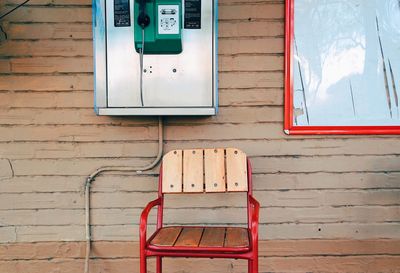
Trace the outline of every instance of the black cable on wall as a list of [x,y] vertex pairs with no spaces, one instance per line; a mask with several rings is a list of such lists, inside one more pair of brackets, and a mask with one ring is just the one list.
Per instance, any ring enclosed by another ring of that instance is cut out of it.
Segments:
[[[4,14],[0,16],[0,20],[1,20],[5,17],[18,9],[30,1],[31,0],[25,0],[25,1],[21,3]],[[3,29],[1,25],[0,26],[0,32],[4,34],[4,38],[7,39],[7,34]],[[0,36],[0,40],[1,42],[1,38]]]
[[11,9],[11,10],[0,16],[0,20],[2,19],[16,10],[24,5],[30,1],[31,0],[25,0],[25,1],[21,3],[15,7]]

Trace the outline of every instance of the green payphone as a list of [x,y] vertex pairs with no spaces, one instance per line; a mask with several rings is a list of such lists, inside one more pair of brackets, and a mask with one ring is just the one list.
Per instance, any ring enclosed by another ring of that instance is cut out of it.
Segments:
[[178,54],[182,52],[182,0],[135,0],[134,5],[134,10],[135,26],[134,30],[135,48],[138,53],[149,54]]

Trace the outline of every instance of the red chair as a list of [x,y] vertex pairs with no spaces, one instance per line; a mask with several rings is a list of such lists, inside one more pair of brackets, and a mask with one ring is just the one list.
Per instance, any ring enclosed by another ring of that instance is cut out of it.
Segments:
[[[252,176],[250,162],[242,151],[232,148],[226,149],[213,149],[175,150],[168,153],[164,156],[162,165],[160,170],[158,198],[147,205],[141,214],[140,223],[140,273],[147,273],[147,257],[156,257],[156,273],[162,273],[162,257],[190,257],[248,259],[248,273],[258,273],[258,226],[259,204],[252,195]],[[247,217],[248,223],[247,228],[237,227],[178,226],[163,227],[164,194],[181,193],[202,193],[206,192],[247,192]],[[150,210],[158,205],[156,232],[146,239],[147,221]]]

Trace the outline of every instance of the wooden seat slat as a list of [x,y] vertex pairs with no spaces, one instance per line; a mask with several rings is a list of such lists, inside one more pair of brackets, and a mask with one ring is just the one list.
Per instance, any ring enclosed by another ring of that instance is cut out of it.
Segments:
[[227,247],[244,247],[249,246],[249,243],[248,230],[244,228],[227,228],[226,231],[225,242],[224,246]]
[[194,149],[192,150],[184,150],[183,153],[183,191],[188,193],[193,192],[204,192],[204,179],[203,175],[204,171],[203,164],[203,149]]
[[161,246],[173,246],[181,232],[182,228],[180,227],[166,227],[161,229],[160,229],[156,236],[154,238],[151,242],[151,244]]
[[204,152],[205,179],[205,188],[206,192],[226,192],[225,166],[225,153],[224,149],[205,149]]
[[174,245],[175,246],[196,247],[198,247],[202,236],[203,230],[203,228],[199,227],[184,227]]
[[162,175],[163,183],[162,188],[163,186],[163,192],[168,193],[178,193],[182,192],[182,150],[175,150],[166,154],[163,159],[163,170]]
[[240,150],[235,148],[226,148],[226,165],[227,191],[231,192],[235,192],[248,191],[247,170],[246,154]]
[[203,235],[201,239],[201,241],[199,245],[201,247],[223,247],[224,245],[226,228],[217,228],[219,227],[212,228],[208,227],[204,229]]
[[211,247],[216,248],[221,248],[222,251],[224,247],[235,248],[245,248],[249,247],[249,243],[248,230],[244,228],[232,227],[224,228],[226,227],[166,227],[160,229],[155,236],[149,243],[149,245],[160,247],[189,247],[194,249],[192,250],[199,250]]

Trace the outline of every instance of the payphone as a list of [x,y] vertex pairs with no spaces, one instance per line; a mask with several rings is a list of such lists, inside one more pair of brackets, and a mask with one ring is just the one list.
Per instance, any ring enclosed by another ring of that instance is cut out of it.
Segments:
[[182,25],[181,21],[181,0],[168,0],[164,1],[160,0],[156,1],[136,0],[135,3],[135,15],[137,27],[134,30],[135,44],[135,48],[138,53],[141,53],[142,49],[142,43],[144,40],[143,54],[178,54],[182,52],[182,34],[181,29]]
[[97,114],[102,115],[216,115],[218,102],[217,84],[217,0],[93,0],[93,18],[95,81],[95,109]]

